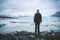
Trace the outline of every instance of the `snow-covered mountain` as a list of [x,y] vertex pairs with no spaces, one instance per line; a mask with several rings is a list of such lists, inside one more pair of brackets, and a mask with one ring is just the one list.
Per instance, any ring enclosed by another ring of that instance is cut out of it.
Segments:
[[60,17],[60,11],[57,11],[56,13],[51,16],[55,17]]

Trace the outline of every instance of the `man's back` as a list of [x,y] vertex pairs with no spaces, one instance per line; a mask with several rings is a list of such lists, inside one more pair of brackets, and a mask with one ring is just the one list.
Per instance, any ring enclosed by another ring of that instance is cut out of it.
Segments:
[[42,22],[42,18],[40,13],[36,13],[34,17],[34,22]]

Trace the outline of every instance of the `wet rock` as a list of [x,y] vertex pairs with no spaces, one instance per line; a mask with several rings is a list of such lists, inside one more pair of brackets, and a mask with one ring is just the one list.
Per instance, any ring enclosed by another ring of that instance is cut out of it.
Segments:
[[7,24],[0,24],[0,27],[2,27],[6,25]]
[[40,40],[40,39],[43,40],[60,40],[60,32],[52,32],[54,33],[50,32],[40,32],[41,36],[40,34],[41,37],[37,37],[36,39],[35,35],[32,34],[35,34],[31,32],[21,31],[22,32],[17,32],[13,34],[8,33],[3,35],[1,33],[0,35],[0,39],[5,40],[37,40],[35,39]]

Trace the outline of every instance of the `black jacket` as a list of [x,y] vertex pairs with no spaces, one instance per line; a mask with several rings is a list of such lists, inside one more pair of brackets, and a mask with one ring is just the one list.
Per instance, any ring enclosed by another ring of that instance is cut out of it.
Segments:
[[34,22],[40,22],[38,23],[42,22],[42,17],[40,13],[36,13],[34,16]]

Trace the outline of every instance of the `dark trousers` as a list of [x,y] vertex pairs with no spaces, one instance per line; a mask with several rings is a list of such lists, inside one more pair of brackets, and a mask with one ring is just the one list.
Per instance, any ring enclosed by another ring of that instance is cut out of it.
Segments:
[[35,35],[39,35],[40,31],[39,28],[40,30],[40,23],[35,23]]

